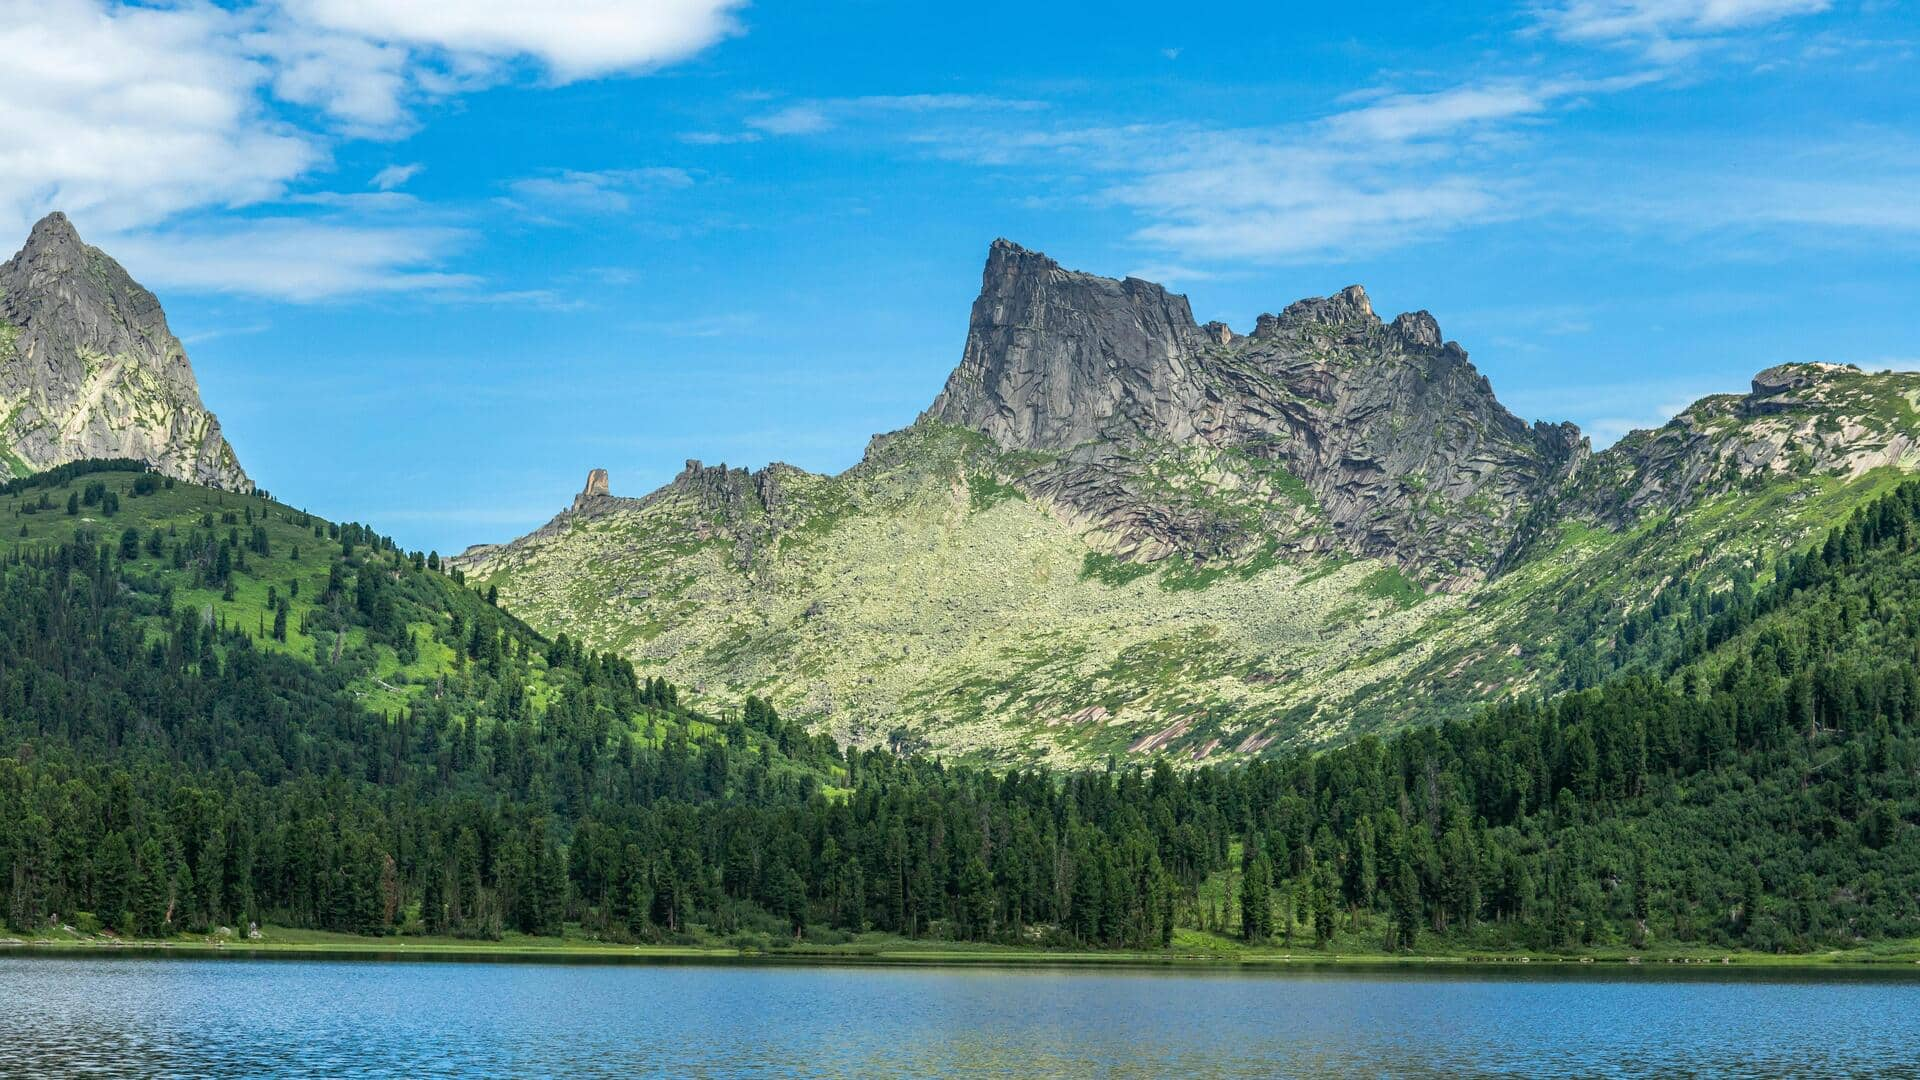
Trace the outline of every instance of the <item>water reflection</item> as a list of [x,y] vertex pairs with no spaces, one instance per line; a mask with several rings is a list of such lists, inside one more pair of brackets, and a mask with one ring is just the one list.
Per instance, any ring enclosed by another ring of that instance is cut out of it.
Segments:
[[1249,976],[1216,972],[653,966],[611,967],[0,956],[0,1072],[136,1075],[654,1075],[683,1076],[1054,1075],[1238,1077],[1279,1075],[1920,1074],[1920,983],[1838,977],[1663,978],[1651,973],[1570,979],[1508,974],[1294,972]]

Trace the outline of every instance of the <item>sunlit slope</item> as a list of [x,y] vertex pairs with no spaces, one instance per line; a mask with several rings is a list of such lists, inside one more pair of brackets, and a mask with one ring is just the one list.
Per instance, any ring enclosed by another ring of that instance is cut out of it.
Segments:
[[[1512,694],[1588,684],[1615,666],[1615,631],[1681,574],[1716,583],[1688,602],[1712,608],[1715,595],[1769,581],[1776,556],[1820,534],[1913,467],[1920,376],[1804,364],[1762,373],[1751,393],[1706,398],[1661,429],[1637,433],[1587,461],[1558,495],[1513,529],[1509,560],[1485,584],[1448,593],[1379,561],[1242,544],[1233,558],[1132,560],[1110,556],[1111,537],[1023,482],[1051,466],[1044,453],[1006,451],[981,434],[929,421],[876,441],[863,463],[835,478],[778,466],[759,473],[696,467],[644,500],[591,497],[535,535],[460,560],[508,608],[546,633],[569,632],[721,701],[756,692],[844,738],[919,743],[973,759],[1087,761],[1133,752],[1206,760],[1465,715],[1476,705]],[[1298,536],[1318,509],[1281,478],[1249,471],[1232,451],[1175,446],[1153,463],[1155,508],[1204,505],[1211,517],[1258,529],[1286,505],[1285,527]]]
[[425,555],[403,552],[367,527],[333,523],[265,497],[204,487],[149,473],[137,462],[83,462],[7,483],[0,506],[0,550],[25,558],[40,557],[80,535],[109,550],[157,635],[160,623],[188,614],[213,625],[243,631],[260,650],[284,652],[313,661],[375,711],[395,712],[424,697],[453,702],[498,672],[500,650],[532,652],[527,691],[537,699],[548,694],[537,635],[453,579],[428,567]]

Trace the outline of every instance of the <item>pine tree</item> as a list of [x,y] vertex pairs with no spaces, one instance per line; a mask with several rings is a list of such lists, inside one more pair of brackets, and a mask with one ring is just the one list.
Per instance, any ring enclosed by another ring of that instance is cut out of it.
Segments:
[[1243,852],[1241,892],[1242,936],[1248,943],[1265,942],[1273,932],[1272,889],[1272,866],[1265,854],[1259,851],[1257,843],[1250,840]]
[[136,873],[132,855],[124,836],[118,829],[107,833],[94,857],[95,897],[96,914],[107,925],[124,934],[137,932],[132,907],[136,884]]
[[156,838],[150,836],[140,845],[132,895],[132,930],[139,936],[160,937],[167,929],[169,875],[163,848]]

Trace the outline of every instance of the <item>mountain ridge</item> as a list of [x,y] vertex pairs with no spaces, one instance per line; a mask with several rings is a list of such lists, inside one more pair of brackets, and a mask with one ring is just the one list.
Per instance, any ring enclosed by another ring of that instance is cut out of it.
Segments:
[[1597,454],[1573,425],[1521,422],[1426,311],[1380,320],[1361,287],[1292,303],[1242,336],[1222,324],[1195,325],[1185,299],[1151,283],[1068,271],[1044,256],[1001,240],[991,250],[960,363],[933,404],[907,429],[874,437],[860,463],[832,477],[777,464],[755,471],[696,463],[644,498],[617,497],[595,476],[573,505],[528,537],[472,549],[453,561],[545,632],[563,632],[659,669],[697,694],[758,694],[852,742],[924,740],[948,753],[1000,760],[1169,752],[1197,761],[1454,716],[1477,703],[1582,678],[1614,629],[1678,574],[1763,575],[1780,545],[1799,542],[1915,466],[1920,378],[1811,363],[1767,368],[1747,393],[1707,397],[1659,429],[1635,433]]

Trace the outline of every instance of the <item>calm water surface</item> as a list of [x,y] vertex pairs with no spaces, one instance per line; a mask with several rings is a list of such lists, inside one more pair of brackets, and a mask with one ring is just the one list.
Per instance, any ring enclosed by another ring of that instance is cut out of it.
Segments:
[[1920,1075],[1920,983],[1884,980],[1663,978],[1657,973],[1572,978],[1343,972],[1225,973],[709,966],[602,966],[40,957],[0,955],[0,1073],[131,1075],[660,1075],[677,1077],[931,1075],[1031,1076],[1512,1075]]

